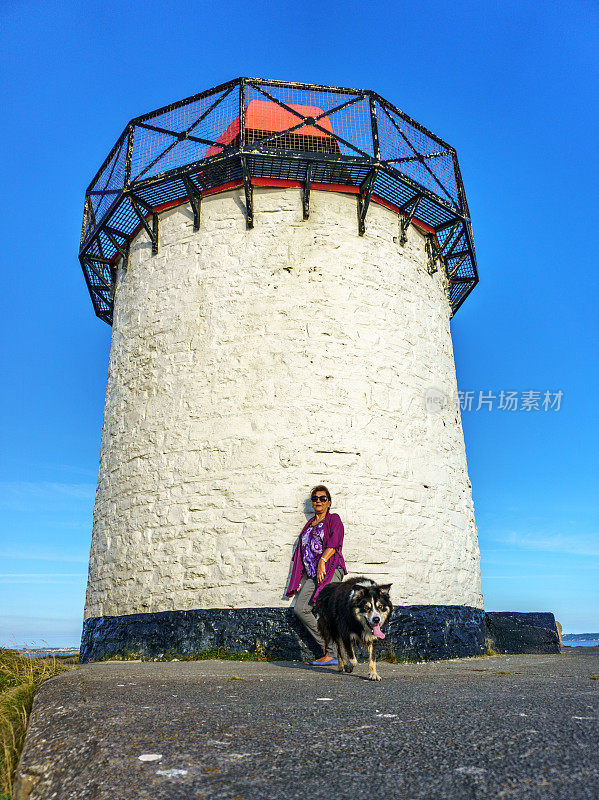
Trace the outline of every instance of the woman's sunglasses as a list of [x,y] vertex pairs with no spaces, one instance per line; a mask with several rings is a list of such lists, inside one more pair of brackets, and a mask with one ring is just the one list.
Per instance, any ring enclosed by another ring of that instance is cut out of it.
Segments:
[[312,496],[311,499],[312,503],[324,503],[328,501],[328,498],[325,496]]

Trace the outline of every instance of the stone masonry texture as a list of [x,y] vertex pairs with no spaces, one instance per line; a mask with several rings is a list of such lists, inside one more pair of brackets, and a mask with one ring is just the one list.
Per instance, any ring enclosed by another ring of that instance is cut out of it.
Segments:
[[[84,623],[80,652],[80,662],[109,659],[118,656],[128,659],[171,658],[192,657],[214,648],[223,648],[232,653],[263,653],[271,659],[288,660],[308,660],[322,655],[322,651],[290,608],[272,608],[246,609],[203,609],[127,615],[87,619]],[[421,661],[481,655],[485,650],[485,615],[482,610],[463,606],[409,606],[395,609],[385,627],[385,639],[377,642],[378,658],[387,657],[393,653],[398,660]]]
[[[309,491],[316,483],[326,483],[345,526],[344,555],[350,572],[393,583],[392,598],[396,605],[458,605],[482,608],[478,541],[460,417],[450,327],[450,308],[442,268],[430,276],[423,232],[411,225],[405,246],[399,244],[399,216],[374,202],[368,209],[366,236],[357,235],[356,196],[312,190],[309,221],[302,220],[300,189],[254,189],[255,228],[246,230],[242,190],[233,190],[203,199],[201,229],[194,232],[192,213],[187,204],[161,213],[157,256],[143,232],[133,241],[127,270],[119,267],[85,613],[85,618],[196,609],[283,607],[293,545],[310,509]],[[430,389],[449,401],[431,412],[424,400]]]
[[548,612],[488,612],[486,616],[486,634],[493,649],[502,654],[515,653],[532,654],[561,653],[561,645],[554,615]]

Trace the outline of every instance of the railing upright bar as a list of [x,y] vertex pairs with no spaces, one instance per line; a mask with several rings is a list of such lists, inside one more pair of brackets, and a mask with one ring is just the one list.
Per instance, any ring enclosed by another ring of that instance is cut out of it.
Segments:
[[239,86],[239,134],[240,138],[239,141],[240,148],[242,152],[246,142],[245,131],[245,78],[241,78]]
[[372,132],[373,148],[374,156],[377,161],[380,161],[380,146],[375,101],[372,95],[369,93],[369,98],[370,116]]

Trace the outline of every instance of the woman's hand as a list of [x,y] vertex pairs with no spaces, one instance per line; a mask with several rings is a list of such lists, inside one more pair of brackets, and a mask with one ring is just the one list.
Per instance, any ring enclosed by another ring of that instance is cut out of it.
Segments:
[[322,582],[325,576],[326,572],[326,562],[321,558],[318,563],[317,568],[317,578],[318,584]]

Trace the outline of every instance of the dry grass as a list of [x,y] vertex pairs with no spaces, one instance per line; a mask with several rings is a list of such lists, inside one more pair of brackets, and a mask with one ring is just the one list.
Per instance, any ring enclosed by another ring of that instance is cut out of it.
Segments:
[[168,652],[155,657],[142,657],[136,652],[124,652],[101,660],[109,661],[135,661],[140,660],[144,661],[161,662],[179,661],[184,662],[209,660],[234,661],[266,662],[273,660],[270,652],[266,652],[262,645],[257,645],[253,652],[231,652],[225,646],[214,647],[189,655],[174,652]]
[[72,666],[53,657],[43,658],[33,658],[13,650],[0,648],[0,800],[9,800],[12,795],[14,775],[23,746],[28,721],[36,690],[42,682]]
[[488,637],[485,641],[485,651],[483,655],[490,657],[500,655],[499,651],[493,648],[492,642]]
[[196,654],[188,660],[217,660],[240,661],[266,662],[270,660],[270,656],[259,644],[252,653],[233,653],[224,647],[214,647]]

